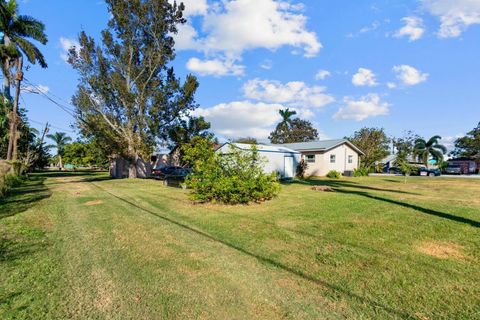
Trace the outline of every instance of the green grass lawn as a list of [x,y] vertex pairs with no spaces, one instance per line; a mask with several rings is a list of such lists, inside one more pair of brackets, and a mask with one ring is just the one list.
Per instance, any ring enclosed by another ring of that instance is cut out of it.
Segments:
[[[324,319],[350,318],[359,319],[409,318],[414,319],[480,319],[480,180],[412,178],[405,184],[402,178],[364,178],[299,182],[284,185],[278,198],[267,203],[244,206],[194,205],[188,200],[187,191],[166,187],[154,180],[109,180],[103,174],[34,174],[30,181],[5,200],[0,200],[0,319]],[[335,192],[313,191],[313,185],[329,185]]]

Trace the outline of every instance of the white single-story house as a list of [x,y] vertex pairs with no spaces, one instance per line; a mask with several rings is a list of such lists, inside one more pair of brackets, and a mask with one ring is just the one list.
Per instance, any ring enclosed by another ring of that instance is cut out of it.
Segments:
[[346,175],[351,175],[355,169],[358,169],[360,162],[360,156],[364,154],[361,150],[348,140],[344,139],[339,139],[335,140],[327,140],[277,145],[300,152],[302,159],[306,162],[308,166],[306,171],[306,175],[313,176],[326,176],[330,171],[334,170]]
[[[264,168],[264,172],[267,173],[278,172],[283,179],[293,179],[296,175],[296,171],[301,159],[301,153],[283,146],[260,145],[256,145],[257,151],[265,159]],[[231,148],[237,148],[243,151],[251,152],[253,145],[237,143],[225,143],[216,150],[216,152],[227,154],[231,152]]]

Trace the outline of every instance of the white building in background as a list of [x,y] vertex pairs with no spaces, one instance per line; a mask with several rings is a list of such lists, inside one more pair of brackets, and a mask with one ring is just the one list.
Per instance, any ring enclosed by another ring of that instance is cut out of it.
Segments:
[[[301,153],[283,146],[260,145],[256,145],[257,151],[265,160],[264,167],[264,172],[267,173],[277,172],[283,179],[291,179],[295,177],[297,168],[301,158]],[[231,152],[231,148],[237,148],[248,153],[252,151],[252,145],[237,143],[225,143],[216,150],[216,152],[227,154]]]

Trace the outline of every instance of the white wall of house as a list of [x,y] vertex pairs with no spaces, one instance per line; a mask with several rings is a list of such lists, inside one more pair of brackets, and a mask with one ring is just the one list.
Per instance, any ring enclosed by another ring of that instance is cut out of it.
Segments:
[[[284,150],[276,151],[276,147],[265,146],[259,145],[257,147],[259,154],[263,160],[263,168],[265,173],[270,173],[277,172],[284,178],[292,178],[296,175],[296,170],[301,159],[301,154],[298,152],[284,148],[281,148]],[[230,152],[231,144],[225,144],[216,151],[227,154]],[[287,176],[289,172],[294,172],[292,177]],[[292,161],[286,160],[285,157],[292,158]],[[249,147],[244,148],[246,149],[245,152],[248,152]],[[285,164],[289,165],[289,168],[285,168]]]
[[[314,176],[323,176],[327,175],[329,171],[334,170],[344,173],[346,171],[352,171],[358,168],[359,164],[359,153],[352,148],[348,144],[344,143],[326,152],[312,151],[313,152],[306,151],[302,151],[302,158],[308,163],[307,175]],[[315,160],[313,163],[311,155],[314,156]]]

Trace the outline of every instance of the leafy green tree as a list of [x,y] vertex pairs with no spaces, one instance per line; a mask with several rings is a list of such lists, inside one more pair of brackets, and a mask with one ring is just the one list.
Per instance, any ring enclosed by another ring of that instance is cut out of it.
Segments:
[[245,144],[255,145],[258,145],[258,140],[252,137],[241,137],[239,138],[235,139],[231,142]]
[[57,133],[47,135],[47,138],[51,139],[54,143],[54,144],[47,147],[52,148],[56,148],[57,152],[57,157],[59,168],[62,169],[63,167],[63,163],[62,159],[65,149],[66,146],[72,139],[65,134],[67,133],[59,132],[55,132]]
[[78,141],[66,145],[64,149],[63,156],[63,162],[67,164],[71,164],[78,167],[94,167],[92,166],[103,168],[108,164],[108,159],[107,155],[103,153],[101,149],[96,145],[94,141],[85,143]]
[[392,138],[392,142],[397,154],[397,158],[403,159],[407,160],[413,156],[414,149],[415,145],[415,142],[421,137],[417,134],[411,131],[406,131],[403,137],[397,138]]
[[480,158],[480,121],[476,127],[465,136],[460,138],[455,141],[455,149],[453,152],[453,156],[464,157],[475,157]]
[[447,151],[447,148],[443,145],[438,142],[441,140],[441,137],[437,135],[438,136],[434,136],[427,141],[421,138],[416,140],[414,148],[414,154],[420,158],[427,168],[429,167],[429,159],[431,155],[437,162],[442,162]]
[[[44,24],[32,17],[18,14],[18,7],[16,0],[0,0],[0,55],[2,70],[4,77],[4,96],[10,105],[12,101],[10,90],[12,82],[15,81],[16,91],[10,118],[9,139],[9,143],[7,153],[7,160],[17,160],[17,130],[19,123],[18,111],[21,83],[23,80],[23,57],[26,56],[27,60],[32,64],[38,63],[42,68],[46,68],[47,64],[43,55],[40,51],[29,39],[33,39],[43,44],[47,44],[47,38]],[[16,72],[13,78],[13,68]]]
[[202,117],[189,117],[188,120],[181,120],[179,124],[171,128],[168,132],[169,139],[170,143],[171,154],[177,156],[180,163],[181,163],[184,155],[182,147],[186,144],[190,142],[194,137],[203,137],[213,141],[214,137],[213,133],[208,131],[212,125]]
[[355,132],[352,137],[346,138],[350,141],[361,150],[365,153],[361,158],[361,167],[370,170],[374,167],[376,163],[384,158],[389,155],[389,143],[390,141],[383,129],[377,128],[369,128],[365,127]]
[[184,4],[178,5],[167,0],[105,0],[111,16],[107,28],[102,33],[102,45],[97,45],[94,39],[82,31],[79,37],[80,48],[70,50],[69,62],[80,75],[80,82],[72,103],[76,106],[78,124],[84,136],[89,138],[93,137],[110,151],[125,158],[129,163],[129,178],[137,178],[139,161],[149,159],[159,141],[167,141],[170,129],[176,127],[189,112],[197,107],[194,98],[198,85],[197,79],[189,74],[183,83],[177,78],[171,65],[175,57],[174,42],[173,36],[177,33],[177,27],[187,21],[183,18]]
[[302,142],[306,142],[313,141],[318,139],[318,132],[309,121],[303,120],[298,118],[292,119],[293,116],[296,115],[296,111],[293,111],[287,108],[286,110],[280,110],[279,112],[283,120],[277,125],[275,130],[270,134],[269,138],[272,144],[280,144]]

